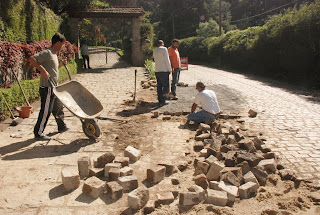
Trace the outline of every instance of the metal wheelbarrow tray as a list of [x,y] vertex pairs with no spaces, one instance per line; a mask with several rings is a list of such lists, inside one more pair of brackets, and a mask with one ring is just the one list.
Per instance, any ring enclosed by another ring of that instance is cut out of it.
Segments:
[[64,84],[54,87],[53,90],[54,93],[67,109],[81,120],[84,133],[91,139],[97,139],[101,133],[99,127],[93,118],[97,118],[103,112],[103,107],[100,101],[90,92],[82,85],[76,81],[71,81]]

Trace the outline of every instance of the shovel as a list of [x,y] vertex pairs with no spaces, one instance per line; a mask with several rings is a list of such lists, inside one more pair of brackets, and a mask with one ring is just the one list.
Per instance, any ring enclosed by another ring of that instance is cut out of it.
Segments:
[[[27,98],[21,85],[19,80],[18,79],[18,78],[15,73],[14,71],[13,74],[22,92],[24,99],[28,106],[31,106],[27,99]],[[33,107],[31,110],[31,113],[33,113]]]
[[19,124],[21,121],[20,119],[22,118],[15,118],[15,117],[10,108],[4,96],[0,90],[0,94],[2,95],[3,99],[4,103],[5,101],[6,106],[8,109],[12,118],[12,121],[11,126],[15,126]]

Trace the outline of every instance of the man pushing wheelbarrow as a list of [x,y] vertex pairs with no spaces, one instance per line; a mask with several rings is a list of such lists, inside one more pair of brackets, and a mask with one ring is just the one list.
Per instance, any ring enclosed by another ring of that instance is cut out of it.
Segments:
[[64,119],[63,104],[56,97],[53,92],[53,88],[48,81],[49,77],[57,86],[59,74],[59,64],[58,55],[62,47],[66,41],[66,39],[61,33],[57,33],[51,38],[52,43],[51,47],[29,58],[30,64],[36,68],[40,73],[40,89],[39,89],[41,100],[41,108],[39,113],[37,122],[34,128],[34,134],[35,138],[43,140],[50,140],[50,137],[44,134],[44,131],[51,113],[53,113],[58,126],[58,132],[63,132],[69,129],[65,124]]

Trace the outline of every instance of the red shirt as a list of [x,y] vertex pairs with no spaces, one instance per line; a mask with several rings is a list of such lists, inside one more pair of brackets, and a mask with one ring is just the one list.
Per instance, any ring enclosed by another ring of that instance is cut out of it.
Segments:
[[171,45],[168,49],[168,52],[172,68],[174,69],[177,68],[181,68],[181,65],[180,56],[179,52],[177,48],[173,48]]

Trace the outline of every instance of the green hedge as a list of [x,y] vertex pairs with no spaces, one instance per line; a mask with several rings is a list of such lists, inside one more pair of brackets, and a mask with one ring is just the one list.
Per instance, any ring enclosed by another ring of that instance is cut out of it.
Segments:
[[30,40],[32,41],[49,40],[55,32],[59,31],[59,27],[62,21],[60,17],[54,14],[54,12],[33,0],[7,0],[0,2],[0,16],[3,20],[0,20],[0,26],[3,25],[5,29],[5,33],[0,39],[12,41],[17,42],[21,42]]
[[[2,95],[0,95],[1,100],[0,103],[0,118],[1,122],[3,120],[10,115],[10,114],[3,100],[3,96],[4,96],[12,110],[16,107],[20,106],[25,104],[23,96],[21,91],[17,83],[14,83],[13,87],[8,89],[5,89],[1,88]],[[35,78],[37,79],[29,80],[24,80],[20,81],[21,84],[24,91],[29,102],[31,102],[35,100],[39,97],[39,92],[40,78]],[[68,79],[69,77],[67,71],[64,67],[61,67],[60,70],[59,80],[60,82]],[[71,74],[76,74],[77,72],[77,63],[73,60],[72,60],[68,63],[68,67],[69,69]]]
[[199,61],[208,62],[215,66],[236,69],[240,71],[251,72],[269,77],[280,79],[309,87],[320,87],[320,3],[319,1],[310,5],[304,5],[299,9],[295,8],[288,10],[283,14],[276,15],[263,26],[259,27],[252,27],[242,31],[238,30],[229,32],[220,37],[204,38],[194,37],[182,39],[179,48],[182,56],[189,57],[190,61]]

